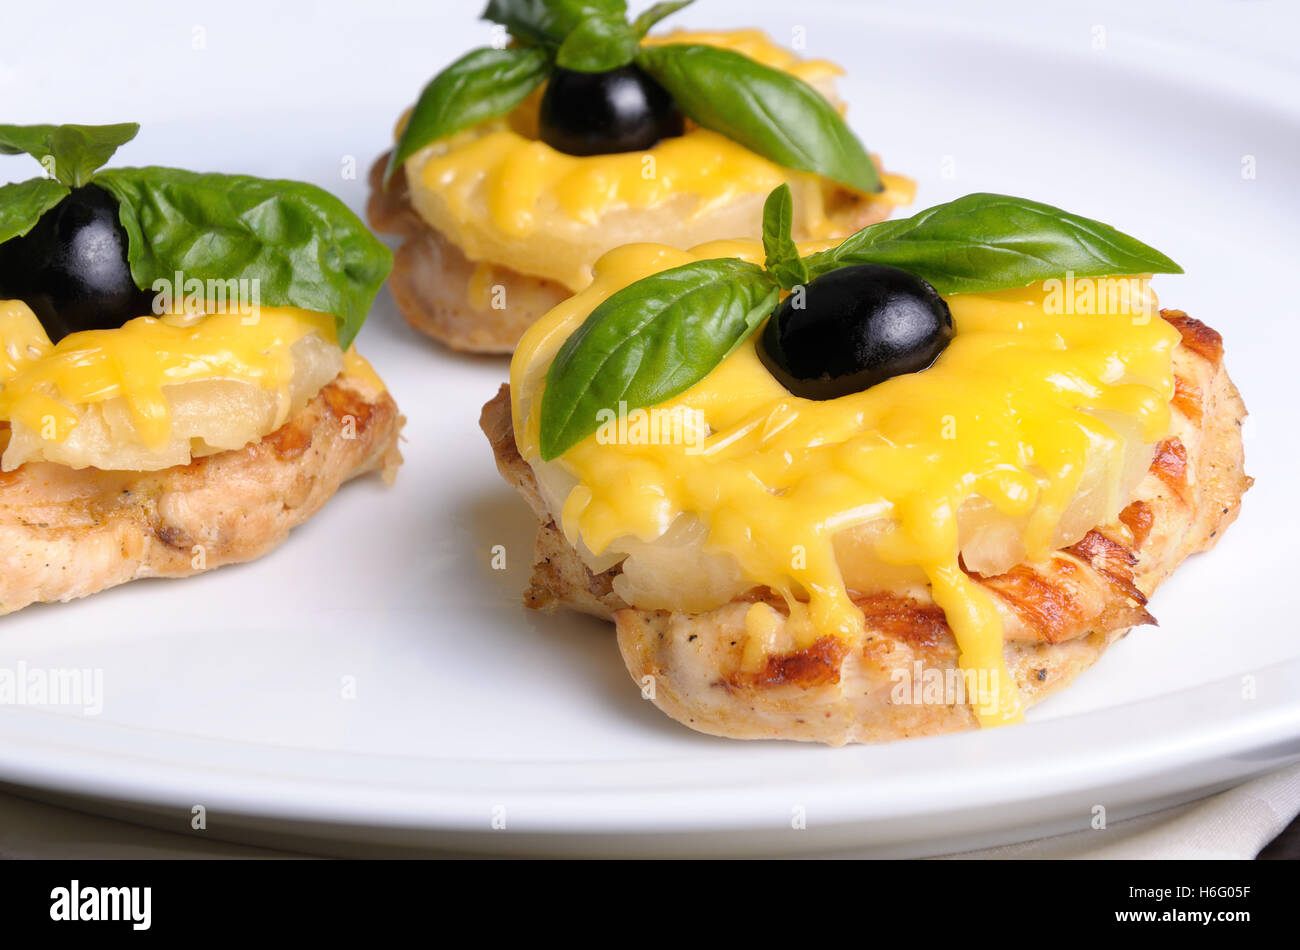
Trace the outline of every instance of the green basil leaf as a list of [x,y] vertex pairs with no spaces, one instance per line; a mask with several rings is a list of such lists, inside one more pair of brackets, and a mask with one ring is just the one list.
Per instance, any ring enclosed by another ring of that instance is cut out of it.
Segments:
[[941,293],[981,292],[1027,286],[1038,281],[1062,277],[1069,271],[1082,278],[1157,273],[1183,273],[1181,268],[1162,253],[1108,225],[1045,204],[1005,195],[977,193],[926,210],[912,217],[870,225],[848,238],[838,246],[812,255],[805,260],[812,277],[852,264],[871,263],[893,265],[923,278]]
[[658,2],[639,15],[632,23],[632,29],[637,38],[642,38],[660,21],[694,2],[694,0],[668,0],[668,2]]
[[510,33],[519,40],[556,46],[584,20],[593,17],[626,17],[626,0],[490,0],[481,18],[506,26]]
[[119,147],[135,138],[140,128],[138,122],[99,126],[69,125],[59,126],[52,134],[50,144],[55,160],[55,176],[72,187],[80,187],[90,182],[92,174],[107,162]]
[[737,52],[705,45],[668,44],[642,47],[636,60],[671,94],[684,113],[696,122],[785,167],[816,173],[863,192],[879,192],[882,187],[874,162],[831,104],[810,85],[789,74],[761,64]]
[[423,90],[393,151],[385,176],[385,185],[406,159],[426,145],[482,121],[507,113],[521,102],[544,81],[550,70],[550,55],[535,46],[504,49],[479,49],[466,54],[437,75]]
[[585,19],[566,36],[556,53],[556,64],[566,69],[582,72],[601,72],[619,68],[633,61],[638,50],[638,38],[622,17],[599,16]]
[[759,267],[738,259],[730,258],[696,262],[654,274],[617,291],[597,306],[574,334],[567,339],[548,370],[542,400],[540,424],[540,448],[543,459],[553,459],[598,429],[600,411],[650,407],[682,393],[712,371],[775,307],[780,290],[773,278]]
[[49,124],[29,125],[24,126],[4,124],[0,126],[0,154],[12,155],[26,153],[39,160],[44,158],[50,154],[50,139],[57,126]]
[[793,205],[791,190],[788,184],[783,184],[771,192],[766,200],[763,215],[763,243],[766,255],[766,267],[785,290],[808,282],[808,271],[792,236]]
[[393,255],[338,198],[319,188],[300,182],[263,179],[239,175],[205,174],[170,168],[108,168],[93,179],[119,200],[119,218],[129,238],[128,258],[135,284],[146,290],[158,279],[173,280],[176,273],[201,280],[255,280],[261,305],[292,306],[334,315],[339,345],[346,350],[364,321],[374,297],[391,269]]
[[27,181],[0,186],[0,244],[25,234],[37,223],[43,213],[58,204],[71,191],[67,186],[53,179],[35,178]]
[[[93,172],[107,162],[120,146],[133,139],[139,131],[138,123],[121,123],[110,125],[62,125],[0,126],[0,152],[7,154],[27,153],[40,160],[48,173],[70,187],[79,187],[89,183]],[[52,157],[52,165],[46,161]]]

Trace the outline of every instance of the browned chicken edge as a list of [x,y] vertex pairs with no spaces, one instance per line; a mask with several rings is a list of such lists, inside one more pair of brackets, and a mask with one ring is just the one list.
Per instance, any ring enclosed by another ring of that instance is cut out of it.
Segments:
[[345,480],[376,470],[390,482],[402,461],[397,442],[404,421],[390,395],[341,374],[282,427],[246,447],[196,459],[189,464],[153,472],[77,470],[50,463],[29,463],[0,476],[0,615],[40,602],[66,602],[140,578],[185,576],[263,556],[284,541],[291,529],[311,518]]

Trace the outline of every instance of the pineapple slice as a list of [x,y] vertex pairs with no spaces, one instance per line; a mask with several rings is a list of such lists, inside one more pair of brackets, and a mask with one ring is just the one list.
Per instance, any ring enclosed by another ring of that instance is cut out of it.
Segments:
[[10,438],[3,455],[3,470],[10,471],[27,462],[47,461],[75,468],[142,471],[157,470],[187,464],[194,458],[240,448],[265,436],[297,412],[343,369],[343,355],[337,345],[312,331],[292,344],[293,374],[286,401],[275,391],[238,379],[206,379],[165,385],[162,390],[171,418],[170,435],[162,444],[148,445],[139,433],[126,399],[120,396],[74,408],[79,421],[59,442],[16,419],[12,420]]

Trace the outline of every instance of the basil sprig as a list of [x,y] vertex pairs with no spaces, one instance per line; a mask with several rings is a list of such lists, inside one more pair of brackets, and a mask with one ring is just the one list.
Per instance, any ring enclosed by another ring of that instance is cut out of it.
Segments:
[[408,158],[429,143],[449,136],[476,123],[507,113],[521,102],[546,79],[551,66],[549,54],[536,46],[501,49],[484,48],[472,51],[459,59],[433,79],[422,92],[394,149],[385,173],[385,185]]
[[490,0],[482,18],[505,26],[517,45],[507,50],[480,49],[467,54],[436,76],[424,90],[394,148],[384,179],[387,184],[401,164],[425,146],[487,119],[506,114],[533,92],[557,67],[582,72],[606,72],[634,62],[667,89],[690,119],[785,167],[819,174],[862,192],[878,192],[882,188],[876,164],[833,106],[810,85],[787,73],[763,65],[738,52],[697,44],[640,45],[645,35],[657,22],[688,5],[693,0],[670,0],[653,5],[629,24],[625,0]]
[[118,147],[134,138],[140,127],[135,122],[100,126],[39,124],[35,125],[0,124],[0,154],[13,155],[25,153],[40,161],[48,177],[0,186],[0,243],[25,234],[35,225],[43,213],[56,205],[75,188],[89,183],[93,173],[111,157]]
[[557,51],[555,61],[557,66],[574,71],[595,73],[617,69],[633,61],[636,57],[640,38],[622,15],[592,17],[583,21],[566,36]]
[[40,161],[57,181],[71,188],[87,185],[93,173],[111,158],[117,149],[134,138],[140,129],[138,123],[121,123],[109,125],[34,125],[28,126],[0,125],[0,153],[15,154],[25,152]]
[[758,154],[787,167],[822,175],[862,192],[879,192],[883,187],[873,160],[831,104],[810,85],[784,72],[759,63],[735,51],[699,44],[669,44],[641,48],[636,62],[668,91],[686,116],[698,124],[726,136]]
[[592,18],[625,18],[627,11],[626,0],[490,0],[481,18],[504,26],[517,41],[526,43],[558,45],[585,20]]
[[135,284],[146,289],[157,279],[171,279],[177,271],[201,280],[257,279],[260,302],[270,306],[293,306],[334,315],[339,345],[346,350],[356,336],[379,289],[391,269],[392,254],[336,196],[303,182],[264,179],[241,175],[203,174],[172,168],[111,168],[97,175],[96,182],[120,200],[119,218],[129,238],[128,257]]
[[551,460],[596,430],[599,411],[625,404],[630,409],[656,404],[684,392],[706,375],[768,315],[777,302],[779,288],[772,276],[757,266],[738,259],[728,258],[695,262],[651,275],[611,295],[593,310],[581,327],[564,343],[548,370],[541,408],[540,454]]
[[812,255],[805,260],[811,277],[851,264],[871,263],[891,265],[920,276],[944,294],[982,292],[1024,286],[1073,272],[1079,278],[1154,273],[1182,273],[1182,269],[1164,254],[1106,224],[1041,203],[1004,195],[977,192],[906,218],[878,223],[863,228],[836,247]]
[[293,306],[334,315],[340,347],[349,347],[392,265],[392,254],[338,198],[310,184],[237,175],[206,174],[161,167],[101,169],[117,147],[137,134],[137,124],[109,126],[0,126],[0,153],[28,153],[43,161],[52,155],[55,178],[40,178],[0,187],[0,243],[27,233],[45,212],[57,205],[74,188],[92,184],[111,193],[119,203],[119,219],[128,237],[128,261],[135,284],[142,289],[150,289],[157,279],[173,280],[177,272],[201,280],[256,280],[259,301],[269,306]]
[[766,270],[737,259],[708,260],[677,267],[630,284],[604,300],[563,345],[548,370],[540,411],[540,449],[543,460],[552,460],[598,429],[598,413],[624,405],[628,411],[656,404],[682,393],[705,377],[761,324],[776,305],[779,293],[841,267],[865,263],[890,264],[922,277],[943,294],[982,292],[1026,286],[1068,273],[1093,277],[1182,272],[1179,266],[1160,252],[1104,224],[1033,201],[1001,195],[972,194],[906,219],[870,225],[831,249],[800,258],[791,234],[792,206],[788,184],[770,194],[764,209],[763,232]]
[[806,283],[809,279],[808,268],[800,256],[797,245],[792,236],[793,216],[793,204],[791,191],[788,184],[783,184],[769,194],[764,206],[762,238],[765,252],[765,267],[779,283],[782,289],[789,290],[798,285]]

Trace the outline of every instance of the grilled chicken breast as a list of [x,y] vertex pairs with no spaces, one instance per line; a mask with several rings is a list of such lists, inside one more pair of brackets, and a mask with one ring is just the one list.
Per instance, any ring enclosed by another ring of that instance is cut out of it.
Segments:
[[[404,169],[397,170],[388,190],[383,187],[383,176],[390,156],[386,153],[375,163],[370,172],[371,195],[366,213],[376,231],[398,235],[403,242],[396,252],[388,285],[405,320],[415,329],[458,351],[484,353],[510,353],[526,328],[572,294],[564,285],[497,265],[477,264],[466,257],[460,249],[418,215],[410,203]],[[499,287],[509,306],[493,308],[490,288]],[[481,300],[475,291],[476,287],[489,291]]]
[[[621,600],[611,585],[620,568],[592,574],[563,536],[540,494],[530,466],[517,452],[512,428],[509,389],[505,386],[483,410],[481,425],[490,440],[502,475],[524,495],[539,518],[536,561],[525,603],[535,609],[563,605],[614,620],[620,649],[632,677],[665,713],[699,731],[734,738],[782,738],[830,743],[874,742],[974,728],[978,720],[968,703],[897,702],[896,683],[916,679],[917,671],[955,672],[959,653],[943,612],[927,598],[887,593],[855,598],[866,619],[866,629],[855,643],[825,636],[806,649],[770,657],[758,673],[742,669],[746,613],[755,601],[766,601],[781,617],[784,601],[764,589],[705,613],[642,610]],[[1220,334],[1180,311],[1166,309],[1160,315],[1180,331],[1182,341],[1175,353],[1174,432],[1158,446],[1151,467],[1114,524],[1100,525],[1044,563],[1024,563],[1001,575],[975,578],[993,595],[1004,623],[1006,660],[1026,707],[1069,683],[1133,626],[1155,622],[1147,607],[1152,592],[1188,555],[1209,549],[1238,514],[1241,497],[1252,481],[1244,474],[1240,427],[1246,410],[1224,368]]]
[[326,386],[280,429],[241,449],[198,458],[187,465],[149,472],[74,469],[49,463],[29,463],[0,476],[0,615],[35,603],[68,601],[143,577],[180,577],[262,556],[284,541],[291,529],[311,517],[346,479],[377,469],[390,479],[402,460],[396,444],[403,421],[391,396],[364,380],[344,374]]

